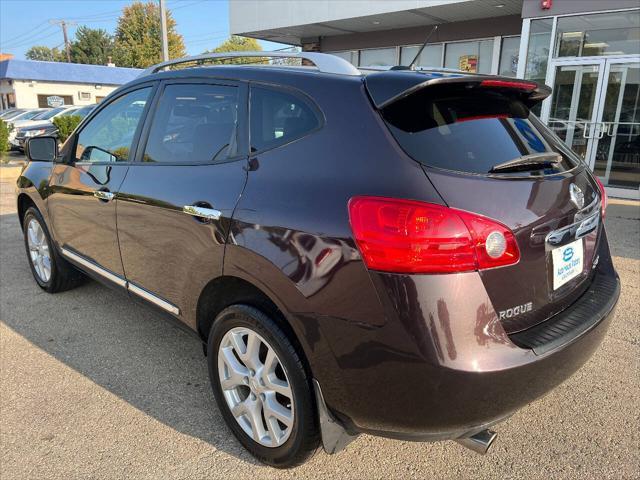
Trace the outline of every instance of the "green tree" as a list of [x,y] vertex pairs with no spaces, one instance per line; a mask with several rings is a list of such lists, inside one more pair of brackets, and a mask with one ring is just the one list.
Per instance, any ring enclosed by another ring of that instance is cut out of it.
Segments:
[[65,62],[67,61],[65,52],[62,51],[56,48],[52,48],[45,46],[33,46],[25,53],[25,57],[30,60],[46,61]]
[[[160,24],[160,10],[156,1],[141,2],[137,1],[123,9],[123,12],[119,19],[115,34],[114,55],[114,62],[119,66],[144,68],[162,61],[161,31]],[[183,37],[176,32],[176,22],[167,10],[167,23],[169,54],[169,58],[178,58],[186,55]]]
[[[262,48],[256,39],[233,35],[231,37],[214,49],[203,52],[204,53],[220,53],[231,52],[254,51],[262,51]],[[226,59],[214,60],[213,63],[223,64],[256,63],[267,63],[267,59],[262,57],[253,58],[247,57],[246,58]]]
[[86,26],[81,26],[76,31],[75,40],[71,45],[71,54],[72,62],[84,64],[106,65],[108,61],[108,57],[113,54],[113,37],[106,31],[102,29],[92,29]]
[[9,136],[9,131],[8,126],[6,122],[0,119],[0,157],[2,157],[5,152],[9,150],[10,146],[8,138]]

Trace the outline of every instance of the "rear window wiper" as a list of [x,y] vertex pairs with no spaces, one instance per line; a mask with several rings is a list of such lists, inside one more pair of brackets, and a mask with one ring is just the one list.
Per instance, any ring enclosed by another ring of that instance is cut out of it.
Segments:
[[523,171],[540,169],[546,167],[555,167],[562,161],[562,157],[560,154],[552,152],[546,152],[540,153],[526,155],[493,166],[489,171],[489,173],[497,173],[515,171]]

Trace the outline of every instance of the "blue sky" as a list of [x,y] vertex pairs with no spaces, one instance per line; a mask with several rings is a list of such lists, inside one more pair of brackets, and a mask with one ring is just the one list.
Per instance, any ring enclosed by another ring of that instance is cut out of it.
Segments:
[[[0,0],[0,52],[14,54],[16,58],[23,58],[26,51],[33,45],[45,45],[49,47],[62,47],[63,39],[61,27],[49,23],[49,19],[63,19],[76,22],[78,26],[69,27],[70,39],[73,40],[76,27],[84,24],[92,28],[102,28],[113,34],[116,26],[118,17],[123,7],[130,4],[133,0]],[[194,55],[215,47],[229,37],[228,0],[166,0],[167,6],[177,23],[177,31],[183,35],[188,53]],[[261,42],[264,50],[272,50],[284,46],[273,42]]]

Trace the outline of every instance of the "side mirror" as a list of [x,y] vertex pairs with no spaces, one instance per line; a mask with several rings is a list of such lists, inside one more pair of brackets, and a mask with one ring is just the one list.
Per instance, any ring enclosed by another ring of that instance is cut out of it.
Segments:
[[25,146],[25,154],[30,161],[49,162],[54,162],[58,155],[58,149],[57,138],[50,136],[42,136],[38,137],[33,137],[28,139]]

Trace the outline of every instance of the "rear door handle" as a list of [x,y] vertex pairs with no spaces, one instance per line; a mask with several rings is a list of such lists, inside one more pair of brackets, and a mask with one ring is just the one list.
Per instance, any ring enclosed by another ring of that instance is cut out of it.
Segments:
[[115,195],[115,194],[108,191],[100,190],[98,190],[93,193],[94,197],[106,202],[112,201]]
[[207,220],[218,220],[221,218],[222,212],[218,210],[211,208],[207,208],[194,205],[188,205],[183,207],[183,212],[192,216],[200,218]]

